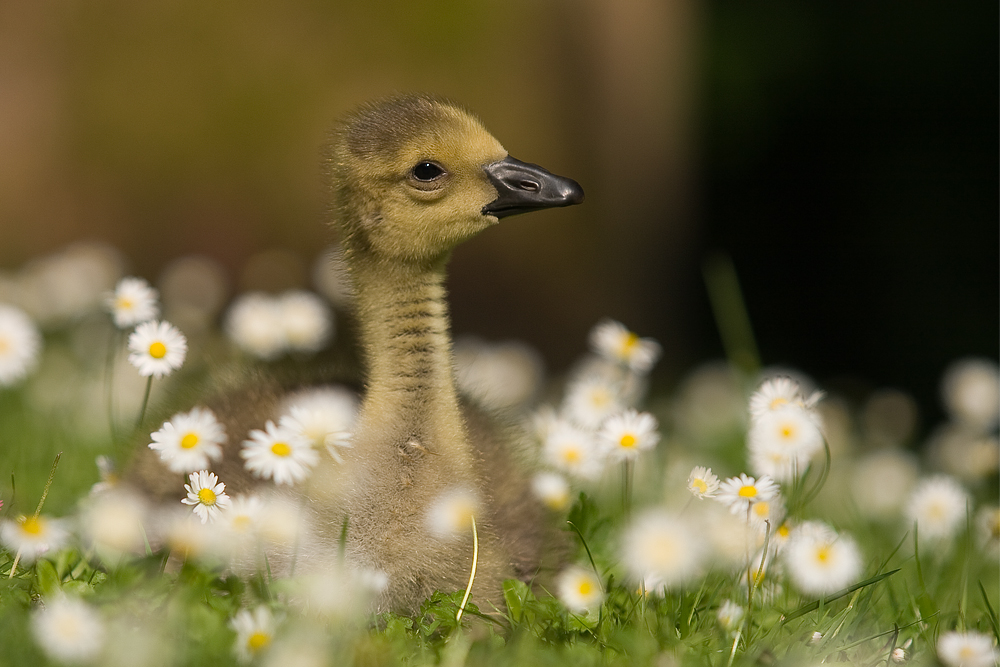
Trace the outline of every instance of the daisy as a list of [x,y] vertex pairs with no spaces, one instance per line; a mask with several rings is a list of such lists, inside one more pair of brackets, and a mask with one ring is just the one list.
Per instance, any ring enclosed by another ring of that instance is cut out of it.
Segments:
[[224,328],[229,338],[241,349],[256,357],[266,360],[274,359],[284,352],[288,344],[285,328],[282,319],[282,312],[277,303],[272,297],[260,292],[251,292],[240,297],[232,304],[226,316]]
[[977,513],[975,523],[980,546],[986,553],[996,557],[1000,554],[1000,507],[994,506],[983,506]]
[[752,504],[750,508],[750,520],[752,525],[762,532],[768,531],[768,524],[772,536],[779,527],[785,516],[785,505],[780,493],[776,493],[774,497],[768,500],[761,500]]
[[756,479],[741,472],[739,477],[730,478],[721,483],[716,499],[724,505],[728,506],[733,514],[746,513],[754,503],[773,499],[778,491],[778,487],[769,476],[763,475]]
[[205,408],[196,407],[189,412],[176,414],[157,431],[151,434],[152,443],[148,445],[173,472],[188,473],[207,468],[210,460],[216,461],[222,458],[222,445],[227,439],[223,426],[216,418],[213,412]]
[[257,477],[265,479],[273,479],[275,483],[292,485],[306,478],[319,459],[319,454],[299,431],[283,426],[276,426],[272,421],[268,420],[263,431],[256,429],[249,433],[250,438],[244,441],[240,455],[246,460],[245,467]]
[[447,491],[439,496],[431,505],[426,516],[427,527],[432,534],[440,538],[451,538],[464,534],[472,528],[472,520],[479,511],[479,502],[476,494],[466,489],[459,488]]
[[532,481],[532,489],[535,495],[550,509],[556,511],[564,511],[570,504],[570,487],[565,478],[555,473],[544,472],[536,475]]
[[454,356],[456,371],[456,383],[459,391],[487,409],[496,410],[507,410],[524,406],[536,396],[544,378],[544,370],[539,354],[528,345],[515,341],[492,344],[469,337],[463,337],[455,345]]
[[215,548],[218,544],[218,535],[214,525],[210,526],[195,517],[191,512],[172,507],[161,512],[154,526],[154,530],[157,540],[166,546],[172,554],[184,560],[195,559],[207,559],[214,554]]
[[128,348],[131,353],[128,358],[129,362],[138,369],[140,375],[144,377],[160,377],[168,375],[183,364],[187,351],[187,342],[184,336],[176,327],[165,321],[160,322],[154,320],[140,323],[128,338]]
[[597,478],[603,469],[604,457],[593,437],[589,432],[564,422],[560,422],[550,428],[544,440],[542,454],[545,462],[557,469],[579,478],[592,480]]
[[744,608],[731,600],[727,599],[722,603],[717,611],[716,617],[721,627],[728,632],[732,632],[737,629],[744,615]]
[[333,332],[333,318],[329,307],[318,295],[302,290],[294,290],[283,293],[278,299],[276,304],[283,327],[286,344],[292,350],[311,353],[319,351],[327,343]]
[[1000,659],[1000,655],[989,636],[975,631],[965,632],[951,631],[943,634],[938,638],[937,649],[938,656],[942,663],[948,667],[994,667]]
[[144,279],[136,277],[126,277],[119,281],[113,294],[108,296],[106,304],[112,314],[116,326],[120,329],[125,329],[156,318],[159,313],[157,290],[151,287]]
[[661,510],[652,510],[636,518],[628,528],[623,538],[621,552],[625,566],[631,578],[643,582],[647,591],[661,591],[672,588],[691,579],[700,571],[703,559],[704,546],[686,522]]
[[146,508],[142,499],[127,491],[113,488],[92,498],[85,507],[81,515],[81,526],[83,533],[102,555],[110,559],[117,558],[126,553],[139,553],[144,546],[143,527],[146,517]]
[[20,553],[22,562],[26,564],[32,563],[39,557],[49,552],[58,550],[67,542],[70,535],[65,520],[40,516],[36,517],[23,517],[17,521],[6,520],[0,523],[0,543],[4,544],[12,553]]
[[558,599],[572,612],[585,615],[599,607],[603,601],[604,595],[600,581],[592,570],[575,565],[571,565],[561,572],[556,581]]
[[604,424],[599,434],[599,441],[609,458],[616,460],[626,460],[635,459],[641,451],[651,448],[659,441],[658,426],[656,419],[650,413],[640,413],[633,409],[629,409],[608,419]]
[[285,415],[280,418],[279,425],[295,431],[308,440],[315,449],[326,452],[340,464],[343,460],[337,449],[351,446],[352,431],[357,411],[357,400],[353,393],[345,389],[332,387],[311,391],[290,401]]
[[949,414],[958,421],[983,432],[995,427],[1000,417],[1000,370],[994,360],[970,358],[958,361],[949,366],[942,381],[942,397]]
[[823,437],[815,414],[794,404],[788,404],[768,411],[753,419],[748,434],[748,449],[754,471],[759,474],[766,474],[780,481],[790,481],[804,472],[810,460],[823,446]]
[[847,535],[828,535],[818,531],[797,533],[790,540],[784,551],[784,561],[787,566],[791,580],[806,595],[824,595],[840,590],[857,579],[862,570],[862,561],[860,551],[855,541]]
[[216,475],[206,470],[197,471],[189,474],[190,484],[183,485],[188,496],[180,501],[184,504],[191,505],[195,514],[201,518],[202,524],[218,519],[222,511],[228,508],[230,504],[230,497],[224,492],[225,484],[219,481]]
[[910,496],[906,510],[907,519],[912,523],[916,523],[920,540],[947,542],[962,528],[966,514],[966,507],[970,499],[968,494],[961,484],[949,476],[938,475],[926,479],[919,483]]
[[596,325],[590,334],[590,342],[592,349],[604,358],[610,361],[627,367],[634,372],[643,374],[648,373],[659,358],[661,353],[661,347],[656,341],[650,338],[641,338],[636,334],[630,331],[621,323],[611,320],[604,320]]
[[70,597],[57,597],[47,601],[44,607],[32,614],[31,629],[36,641],[50,659],[65,663],[82,663],[94,661],[103,649],[106,632],[105,627],[96,609],[79,599]]
[[789,377],[777,376],[765,380],[751,397],[749,403],[749,410],[752,418],[756,419],[765,415],[770,411],[789,406],[793,406],[806,409],[812,409],[823,396],[823,392],[815,392],[807,398],[802,396],[800,385]]
[[687,488],[694,496],[700,499],[714,497],[719,488],[720,484],[718,477],[712,473],[711,469],[701,466],[697,466],[692,469],[687,481]]
[[584,428],[597,429],[609,417],[620,412],[625,407],[621,398],[619,385],[600,375],[595,374],[585,376],[573,382],[567,387],[563,405],[563,412],[571,421]]
[[265,652],[274,640],[276,628],[276,622],[270,610],[264,606],[259,606],[252,612],[245,609],[239,611],[229,624],[230,627],[237,635],[233,650],[241,662],[248,663]]
[[0,387],[11,386],[29,374],[36,366],[42,342],[40,333],[29,317],[20,308],[0,303]]

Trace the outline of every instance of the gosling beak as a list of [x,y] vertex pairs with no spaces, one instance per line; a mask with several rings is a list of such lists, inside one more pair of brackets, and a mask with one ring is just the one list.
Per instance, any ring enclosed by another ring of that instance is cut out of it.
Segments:
[[580,185],[574,180],[552,174],[538,165],[523,162],[508,155],[505,159],[482,167],[488,178],[497,190],[497,198],[482,208],[482,214],[501,218],[516,214],[553,207],[563,207],[581,203],[584,198],[584,193]]

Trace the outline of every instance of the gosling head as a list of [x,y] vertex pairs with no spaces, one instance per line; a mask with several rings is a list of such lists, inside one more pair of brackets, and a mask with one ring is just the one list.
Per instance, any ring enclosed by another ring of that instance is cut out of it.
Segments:
[[546,208],[573,205],[583,201],[583,191],[575,181],[555,175],[538,166],[513,159],[473,116],[451,103],[427,96],[404,96],[366,106],[348,118],[334,134],[325,161],[332,199],[334,224],[339,227],[347,252],[369,254],[399,262],[425,263],[439,260],[457,245],[509,215]]

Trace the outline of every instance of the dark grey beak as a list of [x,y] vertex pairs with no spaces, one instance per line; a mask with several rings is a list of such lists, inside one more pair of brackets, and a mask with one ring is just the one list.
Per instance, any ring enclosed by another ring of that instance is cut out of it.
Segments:
[[554,175],[538,165],[523,162],[509,156],[502,160],[483,167],[487,176],[497,191],[497,198],[483,208],[481,213],[501,218],[520,213],[554,207],[563,207],[581,203],[584,198],[583,190],[577,182],[571,179]]

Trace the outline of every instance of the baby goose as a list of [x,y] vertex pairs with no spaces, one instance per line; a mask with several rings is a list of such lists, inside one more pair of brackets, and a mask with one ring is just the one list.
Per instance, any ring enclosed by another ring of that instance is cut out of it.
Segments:
[[356,308],[367,371],[366,392],[344,467],[318,471],[308,494],[328,533],[337,533],[347,516],[346,555],[352,563],[386,572],[389,585],[379,604],[381,609],[414,610],[434,590],[460,590],[467,584],[472,558],[471,534],[455,540],[435,537],[427,524],[432,505],[453,490],[471,493],[478,501],[479,562],[473,597],[488,612],[490,603],[501,606],[501,581],[513,576],[531,577],[538,562],[543,519],[501,436],[464,417],[454,386],[448,313],[445,298],[445,268],[453,247],[512,214],[580,203],[584,194],[577,183],[515,159],[470,114],[448,102],[425,96],[404,96],[361,108],[334,133],[324,162],[330,189],[333,223],[339,234],[356,294]]

